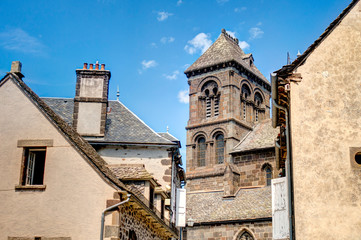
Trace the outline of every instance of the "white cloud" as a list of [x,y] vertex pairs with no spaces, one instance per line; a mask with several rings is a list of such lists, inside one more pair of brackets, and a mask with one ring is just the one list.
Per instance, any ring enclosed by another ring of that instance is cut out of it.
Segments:
[[193,54],[199,50],[203,53],[211,46],[212,42],[209,38],[209,35],[208,35],[204,33],[199,33],[199,34],[195,36],[192,40],[188,41],[188,44],[185,46],[184,50],[190,54]]
[[182,67],[185,69],[187,69],[190,65],[191,64],[186,64]]
[[262,38],[264,33],[260,28],[256,27],[252,28],[249,31],[250,36],[250,40],[260,38]]
[[258,22],[257,25],[257,26],[261,26],[262,24],[262,22]]
[[239,41],[239,47],[244,50],[245,49],[247,49],[251,46],[245,41]]
[[236,32],[228,31],[226,31],[231,37],[236,38]]
[[40,40],[35,37],[31,36],[26,32],[20,28],[15,28],[2,32],[0,32],[0,44],[4,49],[12,51],[16,51],[24,53],[39,54],[44,54],[45,49],[45,45],[42,44]]
[[172,73],[173,74],[168,75],[164,74],[164,77],[170,80],[174,80],[177,79],[178,75],[179,75],[179,71],[177,70]]
[[179,91],[178,96],[178,100],[182,103],[187,103],[185,104],[189,103],[189,91],[187,90],[182,90],[184,91]]
[[235,8],[234,11],[237,12],[241,12],[247,10],[247,8],[246,7],[243,7],[239,8]]
[[168,17],[174,15],[171,13],[161,11],[157,13],[159,14],[158,15],[157,20],[159,21],[163,21],[167,19]]
[[182,0],[178,0],[177,2],[177,6],[179,6],[184,2]]
[[174,42],[175,40],[175,38],[173,37],[162,37],[160,40],[163,44],[168,43]]
[[153,42],[149,45],[151,45],[151,47],[157,48],[157,44]]
[[150,61],[143,60],[142,63],[142,67],[144,70],[150,68],[157,66],[157,64],[155,60],[148,60]]

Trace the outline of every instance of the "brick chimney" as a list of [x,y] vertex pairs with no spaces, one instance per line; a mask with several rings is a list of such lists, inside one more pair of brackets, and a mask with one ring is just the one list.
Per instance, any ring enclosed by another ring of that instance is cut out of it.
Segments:
[[99,64],[97,61],[95,69],[93,68],[94,64],[89,64],[89,69],[87,63],[84,62],[83,69],[77,69],[76,72],[77,79],[76,86],[76,91],[74,101],[73,126],[78,132],[80,134],[84,136],[104,136],[108,101],[108,94],[109,82],[111,75],[110,71],[106,70],[104,63],[99,71]]
[[11,68],[10,73],[14,73],[18,75],[21,78],[25,76],[21,73],[22,63],[19,61],[13,61],[11,65]]

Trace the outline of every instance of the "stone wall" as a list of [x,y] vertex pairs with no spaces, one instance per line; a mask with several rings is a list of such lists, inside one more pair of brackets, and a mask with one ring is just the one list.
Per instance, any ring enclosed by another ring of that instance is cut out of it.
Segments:
[[265,221],[263,222],[239,223],[219,224],[200,226],[188,227],[186,232],[184,232],[184,240],[191,240],[195,239],[200,240],[200,239],[205,240],[238,240],[237,238],[246,230],[254,239],[252,240],[272,240],[272,225],[271,221]]
[[234,156],[234,164],[236,164],[240,172],[240,187],[257,186],[266,185],[266,173],[263,168],[267,165],[271,166],[272,170],[272,178],[276,178],[278,174],[276,170],[275,153],[274,149],[270,149],[266,150],[253,152],[244,153]]
[[192,179],[188,181],[187,182],[186,187],[187,191],[198,191],[202,190],[206,191],[213,190],[222,190],[223,188],[224,177],[223,174],[219,176],[209,177],[210,176],[205,177],[201,177]]
[[120,223],[119,240],[129,240],[129,231],[134,231],[138,240],[145,240],[149,239],[158,240],[168,240],[168,238],[164,237],[161,229],[158,229],[153,226],[152,221],[146,218],[130,204],[125,204],[127,205],[122,206],[120,210],[120,217],[119,215]]

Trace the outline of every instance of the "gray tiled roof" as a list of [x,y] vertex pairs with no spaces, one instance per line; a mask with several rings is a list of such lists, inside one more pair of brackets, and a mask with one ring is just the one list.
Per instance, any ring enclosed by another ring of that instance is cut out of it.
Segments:
[[[110,112],[107,115],[105,134],[104,138],[92,138],[86,137],[87,140],[91,142],[135,143],[175,145],[175,143],[163,137],[157,133],[148,126],[132,112],[119,101],[109,101]],[[51,107],[53,111],[57,113],[60,117],[70,125],[72,125],[72,119],[74,104],[73,99],[61,98],[42,98],[45,103]]]
[[239,152],[253,150],[268,148],[274,147],[274,141],[277,136],[279,132],[279,128],[273,128],[272,125],[271,119],[267,119],[267,120],[262,121],[256,125],[252,131],[237,145],[234,148],[232,152]]
[[142,164],[110,164],[112,165],[107,165],[108,167],[119,179],[124,180],[149,180],[153,178],[153,176],[146,170],[144,165]]
[[234,39],[233,39],[226,33],[222,32],[216,41],[184,72],[186,73],[224,63],[232,61],[235,61],[248,70],[263,80],[269,85],[271,84],[268,81],[258,69],[254,65],[252,66],[244,60],[246,58],[250,56],[250,54],[245,55],[245,54]]
[[170,141],[175,142],[179,142],[179,140],[169,133],[167,132],[165,133],[158,133],[159,135],[169,140]]
[[195,193],[189,192],[187,195],[187,219],[192,218],[196,223],[205,222],[225,221],[230,220],[240,220],[247,219],[266,218],[271,217],[272,213],[271,189],[270,187],[262,187],[264,188],[241,189],[234,198],[223,198],[223,191],[211,192],[203,192]]

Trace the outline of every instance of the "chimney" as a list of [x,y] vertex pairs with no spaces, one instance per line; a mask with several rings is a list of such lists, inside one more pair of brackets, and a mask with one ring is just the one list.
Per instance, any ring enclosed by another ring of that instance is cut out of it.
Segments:
[[[88,63],[84,63],[83,69],[77,69],[76,72],[77,79],[76,86],[76,93],[74,99],[73,126],[78,132],[80,135],[98,137],[104,136],[108,102],[108,92],[109,82],[111,75],[110,71],[104,69],[105,67],[100,70],[98,61],[95,65],[95,69],[93,69],[94,64],[90,63],[89,65],[89,69],[87,69]],[[102,66],[106,66],[103,63]]]
[[21,73],[21,71],[22,65],[20,61],[13,61],[11,65],[11,68],[10,73],[14,73],[20,77],[21,78],[25,76]]

